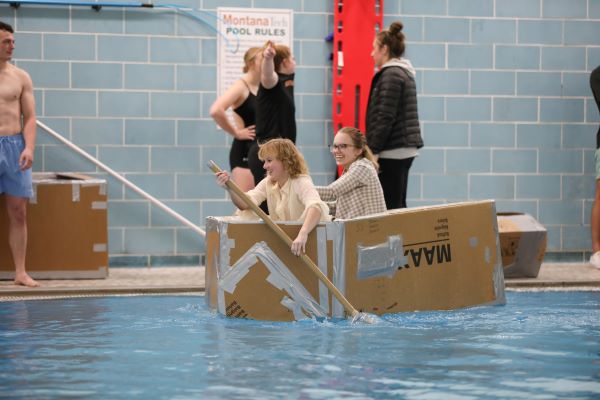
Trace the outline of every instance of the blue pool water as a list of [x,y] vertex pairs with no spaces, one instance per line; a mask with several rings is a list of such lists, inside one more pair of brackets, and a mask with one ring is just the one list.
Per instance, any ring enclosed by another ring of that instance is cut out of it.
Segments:
[[508,292],[506,306],[485,307],[449,312],[424,312],[387,315],[376,325],[353,325],[346,321],[277,323],[230,319],[211,313],[204,304],[204,298],[193,296],[117,297],[5,302],[0,303],[0,398],[75,398],[266,399],[371,399],[455,399],[505,398],[509,399],[600,398],[600,292]]

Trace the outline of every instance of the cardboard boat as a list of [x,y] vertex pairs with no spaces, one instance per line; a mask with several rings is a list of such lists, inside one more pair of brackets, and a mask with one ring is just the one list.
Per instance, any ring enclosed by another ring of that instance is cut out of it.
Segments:
[[535,278],[539,275],[540,268],[544,258],[547,244],[547,232],[545,227],[528,214],[512,212],[498,213],[498,223],[504,273],[506,278]]
[[[477,201],[405,209],[348,220],[338,220],[319,224],[308,237],[307,254],[358,311],[379,314],[431,310],[450,310],[483,305],[505,304],[504,279],[494,201]],[[208,217],[206,223],[206,301],[210,308],[230,317],[275,321],[292,321],[308,318],[345,318],[343,307],[316,277],[264,223],[231,217]],[[293,238],[298,234],[301,224],[296,222],[281,222],[280,227]]]

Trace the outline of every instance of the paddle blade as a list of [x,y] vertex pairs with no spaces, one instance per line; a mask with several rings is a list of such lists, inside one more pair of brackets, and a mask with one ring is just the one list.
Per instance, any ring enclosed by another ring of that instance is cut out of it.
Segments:
[[353,316],[351,323],[354,324],[376,324],[380,322],[381,320],[380,318],[373,314],[366,313],[362,312],[359,312]]

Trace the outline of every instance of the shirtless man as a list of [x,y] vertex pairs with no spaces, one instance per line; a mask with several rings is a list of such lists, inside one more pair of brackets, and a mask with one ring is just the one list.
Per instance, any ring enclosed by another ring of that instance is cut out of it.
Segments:
[[0,194],[4,194],[9,222],[9,244],[15,265],[15,284],[33,287],[40,285],[28,275],[25,268],[25,260],[27,244],[27,237],[26,210],[28,199],[32,194],[31,168],[33,163],[36,134],[36,127],[35,104],[32,80],[26,72],[9,63],[15,48],[13,27],[0,21]]

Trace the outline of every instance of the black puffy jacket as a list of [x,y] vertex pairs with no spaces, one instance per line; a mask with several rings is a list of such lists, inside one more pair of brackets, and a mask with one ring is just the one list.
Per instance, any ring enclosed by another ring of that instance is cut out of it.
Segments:
[[374,154],[379,154],[381,151],[404,147],[423,147],[423,141],[421,136],[418,116],[416,84],[413,76],[400,66],[392,65],[383,68],[374,75],[371,85],[366,116],[366,134],[367,142]]

